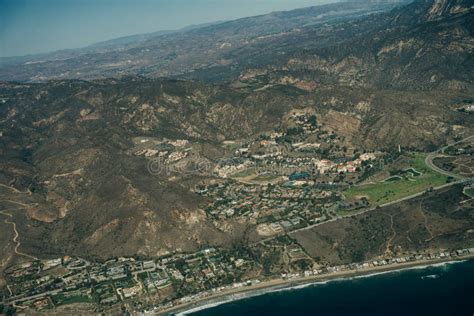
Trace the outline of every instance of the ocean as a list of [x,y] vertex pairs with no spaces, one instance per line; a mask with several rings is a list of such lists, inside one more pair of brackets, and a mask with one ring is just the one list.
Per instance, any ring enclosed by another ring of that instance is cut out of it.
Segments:
[[231,301],[215,306],[208,306],[204,309],[191,311],[190,315],[194,316],[231,315],[339,315],[349,316],[359,315],[363,316],[374,315],[393,316],[406,315],[459,315],[474,316],[474,260],[469,261],[450,263],[433,266],[409,269],[348,279],[342,279],[270,292],[260,295]]

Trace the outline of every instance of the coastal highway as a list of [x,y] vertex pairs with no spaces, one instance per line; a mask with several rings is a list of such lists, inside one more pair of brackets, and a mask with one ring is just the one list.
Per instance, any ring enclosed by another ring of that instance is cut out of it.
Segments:
[[[379,208],[388,206],[402,202],[408,200],[424,195],[427,191],[423,191],[416,193],[384,204],[383,204],[364,210],[363,211],[335,217],[327,221],[325,221],[311,225],[298,229],[297,229],[287,233],[290,234],[311,229],[320,225],[332,222],[339,220],[357,215],[360,215],[369,212],[373,211]],[[470,181],[470,179],[463,179],[456,181],[452,182],[433,188],[433,191],[436,191],[458,184],[466,183]],[[277,236],[272,236],[274,237],[269,238],[259,241],[259,243],[272,239]]]
[[248,286],[223,290],[198,298],[193,301],[179,304],[160,310],[154,311],[154,315],[180,315],[184,312],[198,311],[206,307],[210,307],[220,303],[252,296],[255,293],[267,293],[271,291],[275,291],[294,288],[318,282],[323,282],[336,279],[360,277],[370,275],[405,269],[413,269],[419,267],[424,267],[464,260],[472,260],[474,257],[473,253],[466,255],[454,258],[425,259],[402,263],[391,263],[387,265],[365,268],[359,268],[352,270],[345,270],[309,276],[298,277],[290,279],[276,278],[263,280],[262,282]]

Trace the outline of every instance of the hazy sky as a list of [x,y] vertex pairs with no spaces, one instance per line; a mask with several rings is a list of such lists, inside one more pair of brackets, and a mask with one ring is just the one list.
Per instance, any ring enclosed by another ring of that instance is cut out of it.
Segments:
[[267,13],[273,11],[285,10],[331,2],[336,0],[0,0],[0,57],[22,55],[52,51],[60,49],[82,47],[97,42],[123,36],[156,31],[182,28],[189,25],[230,19]]

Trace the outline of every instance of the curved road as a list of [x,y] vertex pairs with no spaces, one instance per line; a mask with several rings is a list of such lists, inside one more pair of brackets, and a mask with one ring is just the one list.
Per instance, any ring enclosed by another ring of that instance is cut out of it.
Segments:
[[441,148],[436,151],[431,153],[426,157],[425,162],[426,165],[433,170],[441,174],[458,179],[465,179],[469,178],[447,171],[440,168],[433,163],[433,159],[439,156],[441,156],[440,153],[443,153],[445,149],[449,147],[457,144],[462,143],[470,139],[474,138],[474,134],[473,136],[468,137],[454,143],[445,146]]
[[[463,139],[459,141],[445,146],[441,148],[436,151],[431,153],[426,157],[425,162],[427,166],[436,172],[455,178],[457,181],[450,182],[437,187],[433,188],[434,191],[440,190],[453,185],[463,183],[472,180],[472,178],[462,176],[449,172],[438,167],[432,161],[439,153],[444,151],[448,147],[464,142],[470,139],[474,138],[474,135]],[[339,216],[333,218],[329,220],[317,223],[298,229],[289,232],[286,234],[290,234],[311,229],[320,225],[336,221],[345,218],[366,213],[377,209],[383,207],[391,205],[415,198],[425,194],[426,190],[420,192],[377,206],[364,210],[361,212]],[[261,243],[272,239],[280,235],[275,235],[270,237],[263,239],[255,243]]]

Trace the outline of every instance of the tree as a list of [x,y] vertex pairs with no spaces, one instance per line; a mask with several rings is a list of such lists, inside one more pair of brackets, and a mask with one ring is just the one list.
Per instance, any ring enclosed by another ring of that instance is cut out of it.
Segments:
[[315,115],[311,115],[308,120],[308,121],[313,127],[317,127],[318,126],[317,123],[317,119]]

